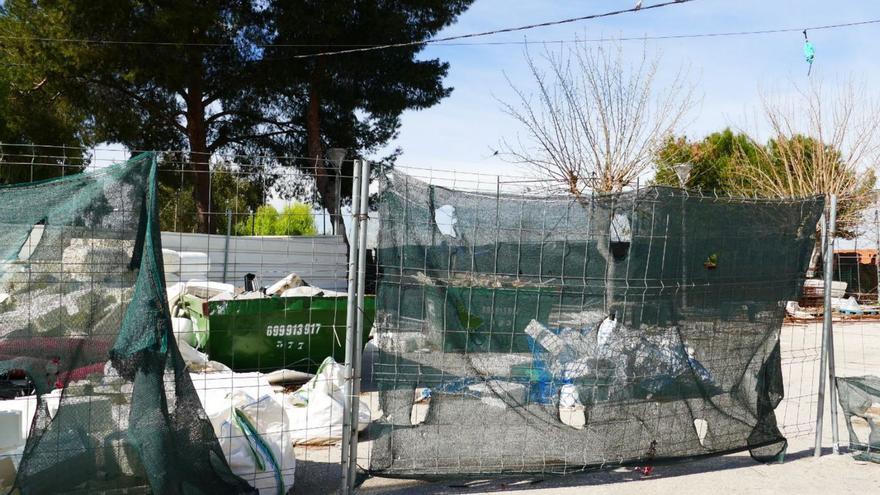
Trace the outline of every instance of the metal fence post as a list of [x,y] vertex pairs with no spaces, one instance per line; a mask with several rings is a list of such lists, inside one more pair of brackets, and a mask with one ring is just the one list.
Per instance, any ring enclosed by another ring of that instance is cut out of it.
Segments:
[[225,283],[227,282],[228,265],[229,254],[230,240],[232,224],[232,214],[231,209],[227,207],[226,210],[226,231],[224,252],[223,271],[222,281]]
[[353,382],[354,358],[356,351],[355,325],[356,303],[355,299],[358,267],[358,258],[357,251],[358,245],[356,241],[359,236],[359,225],[358,216],[360,212],[360,181],[361,177],[360,168],[356,164],[354,168],[352,186],[352,234],[349,240],[348,262],[345,352],[345,384],[344,388],[345,396],[343,416],[343,434],[341,460],[341,480],[340,493],[348,494],[353,486],[353,480],[349,479],[350,446],[352,442],[350,421],[352,408],[354,403],[352,389]]
[[876,242],[875,247],[875,254],[874,258],[875,266],[876,283],[875,287],[877,300],[877,303],[880,304],[880,195],[875,195],[875,210],[874,214],[875,232],[875,238]]
[[[828,376],[830,384],[830,408],[832,435],[832,445],[833,453],[839,454],[839,439],[837,405],[837,392],[834,344],[834,340],[833,323],[831,319],[830,296],[826,299],[829,303],[826,307],[826,317],[823,323],[823,332],[826,336],[827,340]],[[831,272],[833,263],[834,249],[834,240],[836,231],[837,195],[831,195],[830,217],[827,231],[828,241],[828,258],[832,261],[826,264],[826,271]]]
[[359,417],[359,399],[361,384],[364,318],[365,312],[364,302],[365,297],[366,259],[367,247],[369,204],[370,163],[362,159],[359,164],[362,169],[360,185],[361,189],[359,197],[360,205],[358,219],[359,224],[358,252],[357,303],[355,337],[355,346],[352,356],[352,366],[353,370],[352,381],[350,432],[351,444],[349,451],[348,473],[347,477],[352,489],[356,478]]
[[[823,221],[824,239],[823,249],[824,253],[824,305],[822,340],[821,346],[818,397],[814,456],[821,456],[821,450],[825,401],[826,362],[830,364],[828,374],[832,377],[832,386],[831,400],[836,401],[833,374],[833,343],[830,339],[832,334],[832,318],[831,297],[833,273],[833,241],[836,217],[836,195],[830,195],[830,203]],[[836,447],[836,426],[837,421],[836,414],[836,404],[832,403],[832,424]]]
[[687,254],[686,250],[687,234],[686,212],[687,204],[687,192],[684,188],[684,182],[682,185],[682,192],[681,221],[682,230],[681,235],[681,282],[680,282],[682,302],[682,309],[687,308]]

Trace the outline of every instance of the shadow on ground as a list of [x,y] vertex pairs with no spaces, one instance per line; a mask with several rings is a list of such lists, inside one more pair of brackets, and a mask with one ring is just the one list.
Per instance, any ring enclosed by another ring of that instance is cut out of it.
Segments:
[[[432,482],[374,477],[367,480],[359,489],[358,494],[410,495],[512,492],[516,491],[575,487],[638,482],[649,483],[654,480],[690,475],[697,473],[744,469],[760,465],[746,453],[707,458],[684,463],[656,466],[651,476],[644,476],[633,468],[620,468],[609,471],[597,471],[577,473],[566,475],[513,476],[498,478],[448,480]],[[812,456],[812,449],[786,454],[785,463],[792,463]],[[832,449],[827,449],[823,454],[830,454]],[[645,485],[645,489],[650,491],[650,485]],[[307,491],[297,493],[312,493]]]

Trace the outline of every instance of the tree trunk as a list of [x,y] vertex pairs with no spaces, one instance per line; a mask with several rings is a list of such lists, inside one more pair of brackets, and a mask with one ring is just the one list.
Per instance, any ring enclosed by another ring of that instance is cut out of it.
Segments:
[[205,119],[205,110],[203,102],[203,89],[200,69],[195,69],[187,89],[186,102],[187,106],[186,113],[186,130],[190,151],[190,159],[194,176],[193,196],[197,207],[199,231],[203,233],[214,233],[211,216],[211,180],[209,163],[210,157],[207,142],[207,127]]
[[593,220],[595,227],[591,229],[596,237],[597,247],[598,252],[605,262],[606,269],[604,276],[605,293],[604,310],[608,314],[614,311],[615,293],[616,262],[610,250],[611,229],[611,225],[613,214],[613,209],[609,211],[605,210],[601,205],[598,204],[593,214]]
[[605,271],[603,279],[604,285],[604,300],[603,309],[606,314],[610,314],[614,310],[615,292],[616,262],[610,250],[611,228],[614,212],[613,208],[606,208],[592,195],[589,199],[584,197],[576,187],[576,182],[571,182],[570,191],[587,214],[591,217],[589,235],[595,237],[597,250],[605,263]]
[[322,207],[329,213],[334,234],[342,236],[347,247],[348,241],[340,209],[338,207],[341,198],[337,198],[336,189],[337,172],[327,167],[327,163],[323,158],[321,135],[320,93],[319,88],[321,77],[320,72],[321,68],[319,64],[313,71],[309,87],[309,102],[306,119],[307,139],[307,153],[312,162],[313,171]]

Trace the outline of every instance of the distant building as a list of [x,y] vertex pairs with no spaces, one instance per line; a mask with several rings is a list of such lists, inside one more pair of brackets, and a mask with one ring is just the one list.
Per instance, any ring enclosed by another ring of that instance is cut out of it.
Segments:
[[877,302],[877,249],[850,249],[848,250],[835,250],[834,255],[834,280],[845,281],[848,285],[846,294],[857,297],[860,301],[869,302]]

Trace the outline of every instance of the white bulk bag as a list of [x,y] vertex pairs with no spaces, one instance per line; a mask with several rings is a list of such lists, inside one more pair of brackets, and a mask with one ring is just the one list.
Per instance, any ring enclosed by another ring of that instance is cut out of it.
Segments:
[[[291,438],[295,444],[305,444],[318,445],[334,443],[342,439],[345,394],[344,389],[344,366],[327,357],[319,368],[317,374],[295,393],[285,396],[285,404],[291,420]],[[367,404],[362,399],[359,403],[358,418],[358,431],[364,430],[371,420],[371,413]]]

